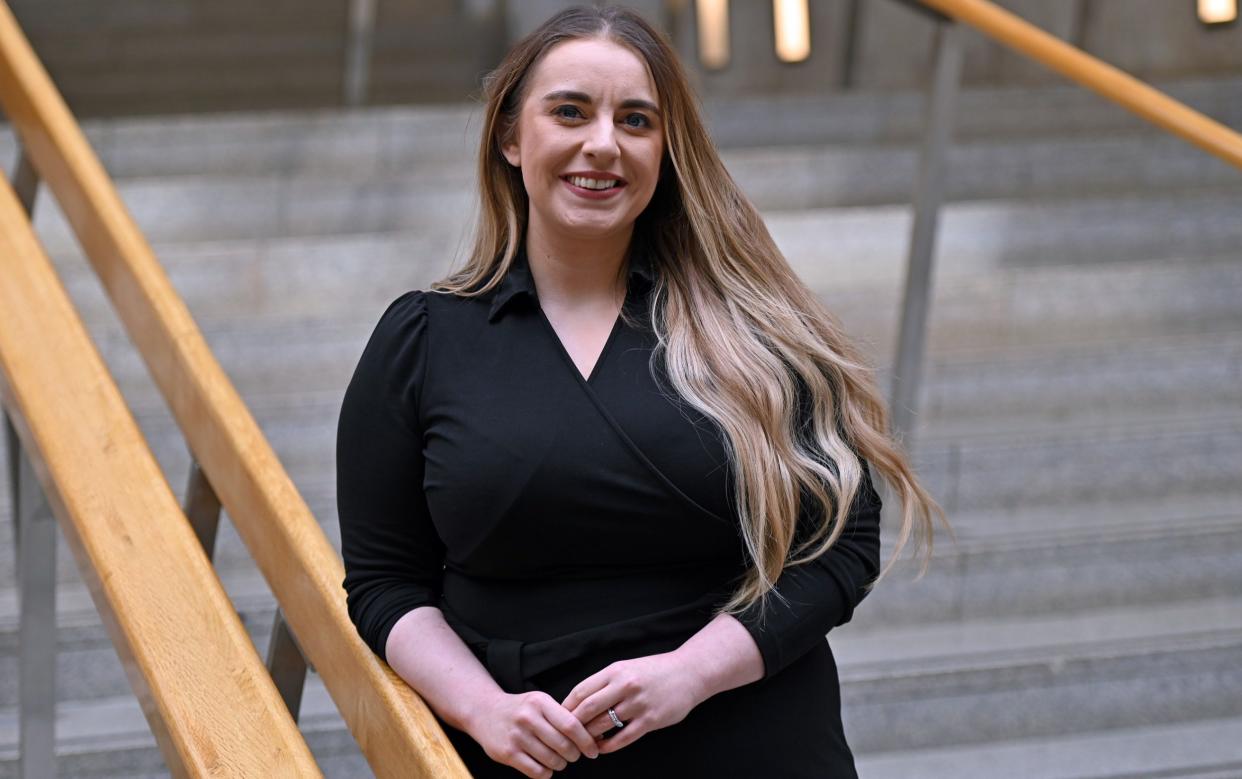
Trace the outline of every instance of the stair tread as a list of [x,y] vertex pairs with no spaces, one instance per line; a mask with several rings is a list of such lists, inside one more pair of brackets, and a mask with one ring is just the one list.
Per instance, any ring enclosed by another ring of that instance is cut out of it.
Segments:
[[860,607],[854,620],[829,637],[844,680],[920,673],[973,670],[985,665],[1012,664],[1025,661],[1052,662],[1067,655],[1114,651],[1132,652],[1186,640],[1226,641],[1242,647],[1242,594],[1174,603],[1147,604],[1046,615],[1019,616],[943,624],[890,626],[869,621],[865,605]]
[[[57,703],[55,714],[56,753],[63,755],[132,748],[137,746],[156,747],[156,743],[136,696],[123,695]],[[319,677],[312,673],[307,676],[303,694],[298,725],[304,735],[322,731],[342,729],[344,725],[335,705]],[[15,759],[17,755],[17,707],[0,707],[0,759]]]
[[1224,779],[1242,774],[1242,722],[1241,716],[1154,725],[1052,737],[1000,741],[984,744],[903,751],[858,753],[856,762],[860,775],[872,779],[904,779],[915,776],[925,779],[992,779],[1000,775],[1020,775],[1027,779],[1119,779],[1123,777],[1196,777],[1200,779]]

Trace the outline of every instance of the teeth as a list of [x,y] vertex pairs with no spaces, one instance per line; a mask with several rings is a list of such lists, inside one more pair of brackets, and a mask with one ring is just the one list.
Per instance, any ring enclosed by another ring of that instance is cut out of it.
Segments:
[[595,190],[605,190],[616,186],[618,182],[615,180],[604,180],[590,179],[582,177],[569,177],[569,181],[577,186]]

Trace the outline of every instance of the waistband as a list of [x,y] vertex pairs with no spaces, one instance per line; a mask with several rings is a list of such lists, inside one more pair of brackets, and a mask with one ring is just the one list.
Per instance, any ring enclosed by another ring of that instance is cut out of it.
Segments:
[[726,599],[727,592],[709,592],[674,607],[596,626],[543,640],[528,641],[485,635],[461,618],[446,599],[442,597],[440,607],[447,623],[462,639],[505,691],[512,694],[536,689],[531,678],[597,653],[619,651],[631,646],[637,656],[651,653],[650,646],[660,644],[677,644],[687,639],[710,621],[712,610]]

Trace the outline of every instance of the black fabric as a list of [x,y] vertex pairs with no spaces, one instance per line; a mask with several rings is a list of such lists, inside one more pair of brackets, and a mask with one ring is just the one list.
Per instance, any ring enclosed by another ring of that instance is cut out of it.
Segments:
[[[581,375],[543,314],[526,258],[522,253],[494,291],[472,298],[418,290],[402,294],[382,314],[345,394],[337,430],[337,494],[349,613],[364,641],[382,658],[390,629],[400,617],[419,606],[436,606],[506,692],[545,690],[561,701],[578,682],[614,661],[673,650],[709,622],[713,606],[723,603],[748,566],[735,511],[731,473],[720,428],[688,405],[668,396],[648,363],[655,344],[644,309],[655,272],[644,254],[631,259],[626,310],[639,318],[635,328],[618,319],[588,379]],[[837,670],[824,634],[847,621],[880,568],[879,501],[864,462],[865,479],[840,540],[814,563],[787,568],[776,584],[789,603],[770,598],[763,622],[757,606],[740,615],[764,659],[764,679],[713,697],[675,726],[648,734],[626,749],[569,767],[599,777],[621,766],[668,769],[673,744],[688,765],[765,766],[764,776],[854,776],[853,761],[841,728]],[[450,732],[475,776],[488,776],[487,756]],[[805,511],[799,531],[810,527]]]

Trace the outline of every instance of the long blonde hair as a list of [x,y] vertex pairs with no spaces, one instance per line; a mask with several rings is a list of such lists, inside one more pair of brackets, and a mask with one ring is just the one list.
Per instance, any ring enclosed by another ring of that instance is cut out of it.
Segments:
[[[681,65],[667,40],[635,12],[619,7],[576,7],[559,12],[515,45],[483,82],[483,124],[478,160],[480,206],[473,248],[463,268],[430,286],[435,291],[467,295],[486,294],[507,273],[524,238],[529,205],[520,170],[509,165],[500,149],[516,127],[528,75],[544,53],[561,41],[598,37],[630,48],[648,64],[664,113],[665,157],[653,199],[636,221],[631,246],[641,243],[658,275],[648,301],[657,343],[651,362],[662,357],[675,393],[721,427],[733,472],[744,545],[753,564],[720,612],[737,614],[765,597],[786,565],[806,564],[828,550],[840,535],[863,479],[862,458],[885,480],[902,505],[901,525],[892,558],[875,579],[864,585],[868,592],[892,567],[913,532],[926,546],[920,578],[931,560],[933,515],[949,526],[940,507],[919,483],[899,445],[889,435],[886,409],[870,366],[831,313],[793,272],[758,213],[730,177],[703,125],[698,106]],[[790,557],[803,498],[819,504],[809,515],[826,517],[794,553],[813,547],[803,559]]]

